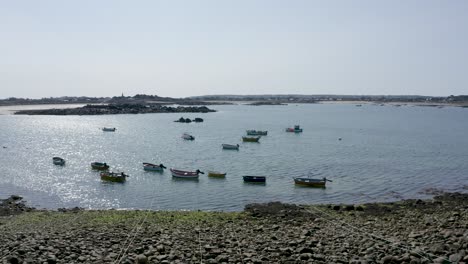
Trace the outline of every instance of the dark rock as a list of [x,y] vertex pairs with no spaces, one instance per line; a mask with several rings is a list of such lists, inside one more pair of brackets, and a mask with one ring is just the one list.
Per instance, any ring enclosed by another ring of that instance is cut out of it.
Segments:
[[20,263],[20,259],[18,257],[14,256],[11,256],[7,258],[7,262],[11,264],[18,264]]
[[138,255],[136,258],[136,259],[135,263],[138,264],[147,264],[148,262],[148,258],[144,255]]
[[301,253],[314,253],[314,251],[310,248],[309,248],[302,247],[298,249],[298,252]]
[[312,254],[310,253],[302,253],[302,255],[301,253],[299,257],[300,259],[301,260],[310,260],[308,259],[312,258]]

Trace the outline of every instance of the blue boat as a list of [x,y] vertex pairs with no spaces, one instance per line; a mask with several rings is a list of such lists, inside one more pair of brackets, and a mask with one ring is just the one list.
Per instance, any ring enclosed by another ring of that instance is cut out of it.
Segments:
[[264,176],[243,176],[244,183],[245,182],[250,182],[265,183],[266,181],[266,177]]

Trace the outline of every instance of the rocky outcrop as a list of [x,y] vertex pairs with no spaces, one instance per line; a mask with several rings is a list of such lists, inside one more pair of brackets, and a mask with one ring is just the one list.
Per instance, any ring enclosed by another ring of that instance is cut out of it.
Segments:
[[17,195],[13,195],[6,199],[0,200],[0,216],[7,216],[19,214],[24,212],[28,212],[36,210],[34,209],[36,208],[29,207],[25,204],[22,197]]
[[203,113],[214,112],[216,111],[204,106],[182,106],[174,107],[157,104],[143,105],[145,104],[110,104],[106,105],[87,105],[83,107],[76,108],[60,109],[27,110],[22,110],[14,113],[18,115],[98,115],[121,114],[134,114],[157,113]]

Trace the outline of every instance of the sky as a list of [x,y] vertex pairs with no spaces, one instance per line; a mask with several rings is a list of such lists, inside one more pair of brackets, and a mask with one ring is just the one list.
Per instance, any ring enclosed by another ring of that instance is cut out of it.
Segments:
[[385,95],[425,95],[440,96],[468,94],[468,0],[322,0],[225,0],[169,1],[137,0],[133,1],[101,0],[64,1],[60,0],[0,0],[0,98],[17,97],[33,98],[67,96],[106,96],[143,94],[176,97],[216,94],[314,94]]

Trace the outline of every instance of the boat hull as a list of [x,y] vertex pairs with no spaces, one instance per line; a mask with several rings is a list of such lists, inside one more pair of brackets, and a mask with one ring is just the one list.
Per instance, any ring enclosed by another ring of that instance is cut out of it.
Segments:
[[320,179],[301,178],[294,178],[294,181],[296,185],[306,186],[310,187],[325,188],[326,186],[326,180]]
[[208,177],[213,177],[224,178],[226,175],[226,173],[214,172],[210,172],[212,171],[208,172]]
[[143,169],[146,171],[150,171],[163,172],[163,171],[165,167],[164,167],[160,165],[148,163],[143,163]]
[[65,164],[65,160],[61,158],[57,157],[54,157],[53,160],[53,164],[56,165],[61,165],[61,166]]
[[94,162],[96,163],[91,163],[91,165],[92,169],[97,170],[107,170],[109,169],[109,165],[101,163],[100,163]]
[[144,169],[146,171],[150,171],[163,172],[163,168],[162,168],[158,166],[154,167],[155,166],[144,166],[143,170]]
[[238,145],[222,144],[222,148],[224,149],[231,150],[239,150],[239,145]]
[[184,171],[176,170],[171,168],[170,170],[173,177],[180,178],[193,179],[197,179],[199,177],[199,173],[198,172]]
[[196,138],[194,136],[187,134],[183,134],[182,137],[184,140],[193,140]]
[[262,131],[252,130],[248,130],[246,131],[247,135],[254,136],[266,136],[268,132],[269,131]]
[[286,131],[287,132],[300,133],[304,130],[301,128],[300,129],[300,125],[296,125],[292,128],[286,128],[285,132]]
[[264,176],[243,176],[244,183],[245,182],[250,182],[261,183],[265,183],[266,181],[266,177]]
[[115,132],[116,128],[103,128],[102,131],[107,132]]
[[242,137],[243,142],[259,142],[260,137]]
[[103,172],[100,174],[101,180],[106,181],[115,182],[119,182],[121,183],[126,181],[126,176],[124,175],[123,177],[121,174],[113,173],[107,173]]

